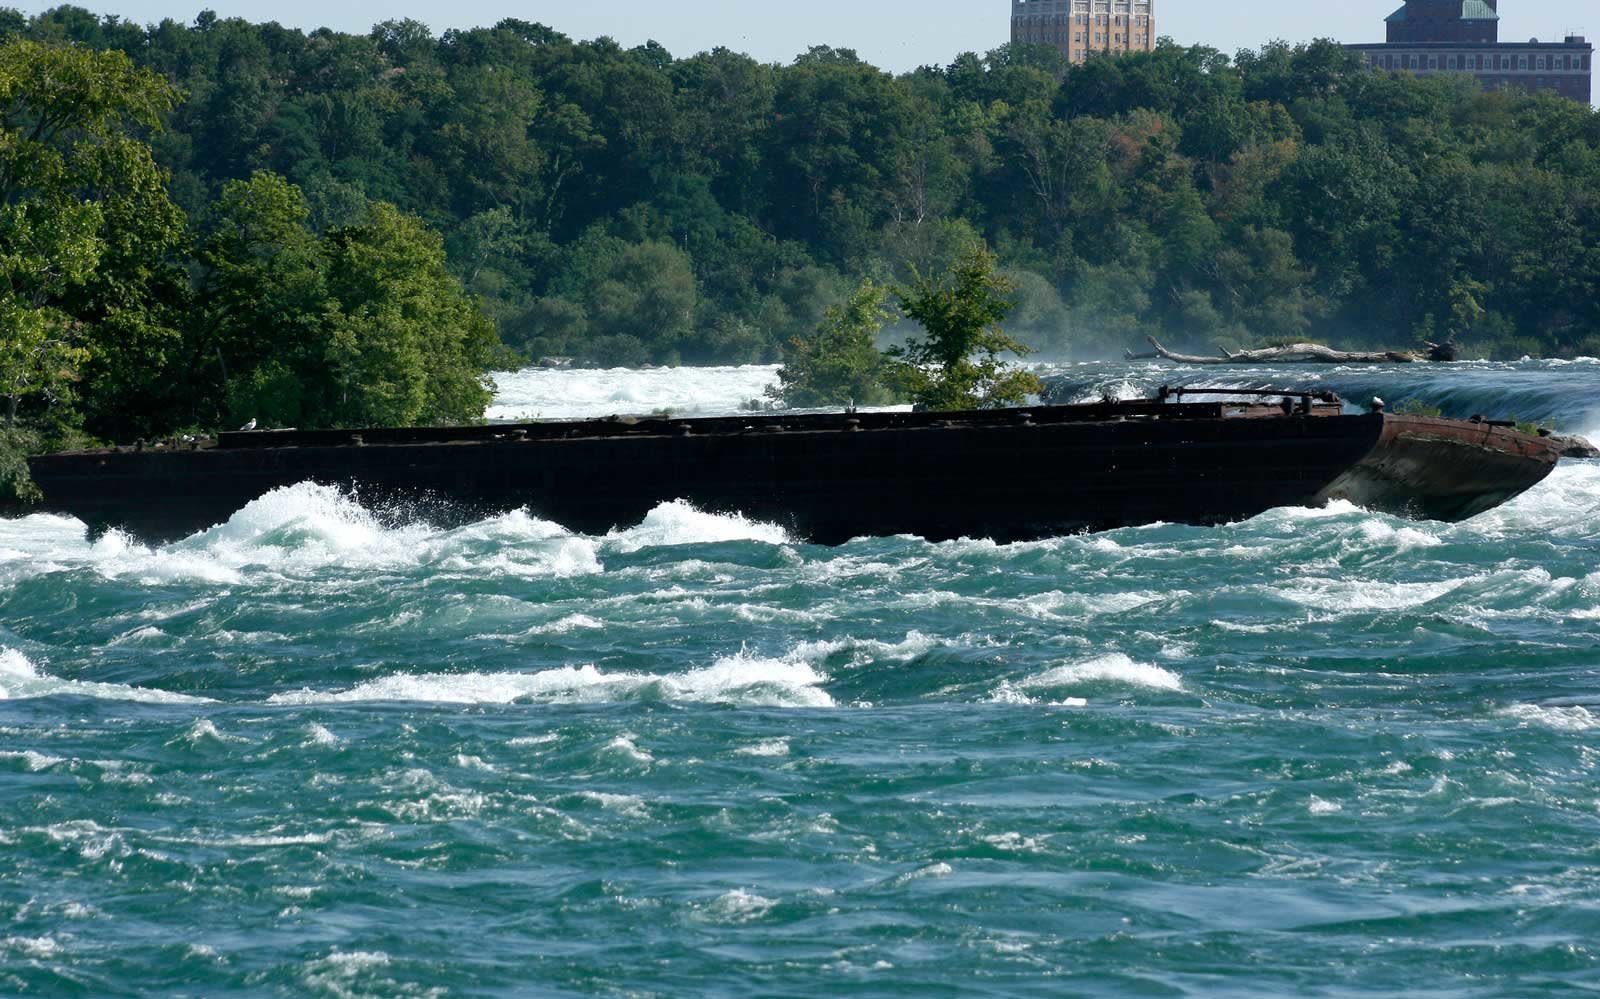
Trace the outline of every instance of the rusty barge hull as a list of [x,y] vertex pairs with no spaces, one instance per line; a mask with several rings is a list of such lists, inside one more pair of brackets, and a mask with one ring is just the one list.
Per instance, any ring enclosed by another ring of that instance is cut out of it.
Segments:
[[596,534],[637,523],[657,504],[683,499],[702,509],[772,521],[809,541],[834,545],[859,536],[910,534],[936,540],[975,536],[1010,541],[1160,522],[1208,525],[1244,519],[1280,506],[1319,505],[1336,498],[1399,515],[1458,521],[1504,502],[1543,480],[1557,462],[1557,449],[1547,441],[1498,425],[1381,414],[1349,415],[1307,399],[1292,415],[1268,405],[1140,402],[954,414],[880,414],[587,421],[431,429],[222,434],[215,444],[78,451],[30,458],[31,472],[46,497],[42,509],[82,519],[95,533],[116,527],[147,541],[170,541],[213,526],[272,489],[307,481],[347,488],[374,509],[422,506],[429,521],[464,520],[521,508],[580,532]]

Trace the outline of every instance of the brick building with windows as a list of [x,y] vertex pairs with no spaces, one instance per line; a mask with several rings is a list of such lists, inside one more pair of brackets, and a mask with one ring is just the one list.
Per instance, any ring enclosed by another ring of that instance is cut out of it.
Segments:
[[1518,89],[1552,93],[1588,104],[1592,99],[1591,74],[1593,47],[1583,36],[1569,36],[1560,42],[1501,43],[1499,39],[1498,0],[1411,0],[1387,19],[1387,42],[1351,46],[1371,69],[1421,74],[1462,73],[1474,76],[1487,89]]
[[1091,52],[1122,53],[1154,50],[1156,38],[1154,0],[1013,0],[1011,41],[1015,43],[1051,45],[1073,62],[1082,62]]

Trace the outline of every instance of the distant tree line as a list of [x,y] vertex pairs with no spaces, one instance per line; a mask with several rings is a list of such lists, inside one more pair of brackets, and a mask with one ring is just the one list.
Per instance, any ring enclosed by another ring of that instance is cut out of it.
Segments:
[[565,354],[611,363],[771,360],[867,277],[888,284],[942,269],[983,242],[1017,286],[1010,328],[1048,354],[1116,353],[1148,332],[1189,347],[1312,338],[1344,344],[1402,346],[1454,332],[1480,355],[1600,353],[1600,115],[1569,100],[1482,91],[1466,76],[1417,77],[1364,71],[1355,56],[1330,41],[1225,54],[1163,42],[1154,52],[1067,65],[1048,47],[1010,46],[894,77],[840,49],[817,47],[780,67],[723,49],[679,59],[653,44],[625,50],[609,39],[581,42],[519,19],[436,37],[416,21],[387,21],[363,36],[201,16],[147,27],[65,6],[35,17],[0,16],[0,34],[123,52],[187,96],[160,113],[167,128],[151,138],[156,163],[170,172],[172,201],[192,219],[208,220],[229,185],[268,170],[294,184],[313,237],[371,223],[370,204],[391,203],[443,235],[449,270],[482,302],[504,342],[526,355]]
[[0,419],[61,442],[76,434],[122,440],[250,418],[305,425],[462,420],[478,414],[502,342],[527,357],[559,353],[605,363],[774,361],[798,337],[812,339],[863,280],[902,288],[990,247],[1011,286],[1008,331],[1046,354],[1112,354],[1150,334],[1189,348],[1295,339],[1400,347],[1455,331],[1471,355],[1600,353],[1600,114],[1561,98],[1480,91],[1468,77],[1368,73],[1338,44],[1274,45],[1235,56],[1163,42],[1154,52],[1067,65],[1048,47],[1009,46],[895,77],[840,49],[814,48],[782,67],[719,49],[679,60],[654,44],[626,50],[606,39],[579,43],[524,20],[436,37],[415,21],[388,21],[362,36],[216,18],[143,26],[65,6],[33,17],[0,10]]

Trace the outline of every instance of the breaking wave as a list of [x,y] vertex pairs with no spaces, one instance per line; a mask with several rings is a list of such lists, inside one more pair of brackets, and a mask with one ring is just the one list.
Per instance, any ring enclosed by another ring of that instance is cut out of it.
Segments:
[[750,541],[782,546],[791,540],[782,528],[736,515],[708,513],[682,500],[660,504],[639,523],[598,537],[576,534],[523,508],[456,528],[440,529],[420,520],[390,523],[338,488],[307,482],[275,489],[246,505],[223,523],[171,545],[148,546],[117,530],[90,543],[80,522],[51,515],[0,522],[0,583],[7,578],[86,568],[107,579],[130,579],[150,586],[182,581],[237,586],[260,572],[299,577],[330,569],[345,572],[431,568],[446,572],[488,572],[494,575],[558,578],[600,573],[607,554],[628,554],[651,548]]
[[155,704],[191,704],[206,703],[209,699],[121,684],[59,679],[39,671],[35,664],[20,652],[11,648],[0,648],[0,701],[31,699],[58,696],[73,696],[109,700],[141,702]]
[[611,703],[625,701],[678,701],[764,707],[833,707],[834,700],[821,686],[828,678],[803,660],[759,658],[742,653],[716,661],[712,666],[674,674],[658,675],[636,672],[607,673],[591,665],[553,669],[532,673],[397,674],[370,681],[345,690],[326,692],[307,689],[273,695],[268,703],[292,705],[394,701],[448,704],[507,704],[516,702],[585,703]]

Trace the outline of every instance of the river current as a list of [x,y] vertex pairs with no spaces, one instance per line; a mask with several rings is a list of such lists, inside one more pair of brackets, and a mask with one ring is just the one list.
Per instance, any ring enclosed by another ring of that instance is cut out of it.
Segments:
[[[214,529],[161,548],[48,515],[0,522],[0,995],[256,997],[1570,996],[1600,992],[1600,463],[1569,462],[1520,500],[1460,525],[1408,522],[1352,508],[1282,509],[1226,527],[1155,526],[1011,545],[895,537],[811,547],[770,526],[670,503],[601,537],[574,534],[526,509],[452,529],[379,518],[333,490],[306,483],[263,496]],[[1600,361],[1401,369],[1186,370],[1133,363],[1048,367],[1061,401],[1138,395],[1159,384],[1302,384],[1437,404],[1451,414],[1550,420],[1566,431],[1600,431]],[[523,372],[503,377],[492,417],[734,412],[772,380],[770,367],[689,371]]]

